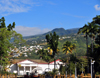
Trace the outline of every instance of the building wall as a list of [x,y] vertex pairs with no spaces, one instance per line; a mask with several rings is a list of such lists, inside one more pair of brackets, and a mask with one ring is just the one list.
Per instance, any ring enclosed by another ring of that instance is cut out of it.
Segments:
[[[39,75],[40,74],[44,74],[45,72],[52,71],[54,68],[54,62],[50,63],[49,65],[47,64],[40,64],[29,61],[25,60],[27,61],[25,61],[18,63],[19,65],[20,63],[22,67],[26,66],[24,67],[28,66],[30,67],[31,66],[32,67],[32,71],[33,73],[35,69],[38,68],[41,70],[38,70]],[[18,69],[17,64],[14,64],[12,65],[11,65],[10,69],[11,67],[11,73],[14,73],[15,69],[17,72],[17,67]],[[61,68],[60,67],[60,63],[62,63],[60,61],[56,61],[56,65],[57,63],[56,68],[57,69]],[[24,70],[18,70],[22,72],[23,75],[24,71]],[[31,73],[30,70],[30,68],[28,68],[30,73]],[[33,68],[34,65],[34,70]],[[23,69],[24,69],[24,68],[23,67]],[[27,69],[27,68],[26,67],[26,69]]]
[[16,72],[17,68],[17,64],[12,64],[10,67],[11,71],[9,72],[14,73],[15,70]]

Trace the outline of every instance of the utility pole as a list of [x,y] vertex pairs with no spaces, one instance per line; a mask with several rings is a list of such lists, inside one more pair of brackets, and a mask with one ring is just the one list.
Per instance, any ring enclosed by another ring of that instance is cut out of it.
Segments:
[[[95,59],[94,62],[91,58],[91,78],[94,78],[94,65]],[[93,65],[93,66],[92,67],[92,65]]]
[[77,78],[77,73],[76,62],[76,52],[75,54],[75,78]]

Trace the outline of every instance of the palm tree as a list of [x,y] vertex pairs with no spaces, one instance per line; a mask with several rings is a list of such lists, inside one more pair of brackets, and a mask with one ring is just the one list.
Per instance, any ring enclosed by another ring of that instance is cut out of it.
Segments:
[[85,24],[82,28],[79,29],[78,34],[84,33],[85,35],[87,48],[87,57],[88,55],[88,40],[89,30],[89,26]]
[[91,38],[92,44],[92,53],[93,51],[93,47],[94,39],[98,31],[98,28],[99,26],[93,22],[89,23],[88,22],[89,28],[89,37]]
[[93,18],[93,20],[95,23],[100,25],[100,15],[97,15],[97,16]]
[[63,52],[67,53],[65,54],[72,53],[72,49],[73,51],[76,47],[75,44],[70,43],[72,42],[66,41],[66,42],[63,46]]
[[100,15],[97,15],[97,16],[93,18],[93,22],[98,25],[99,25],[98,30],[99,35],[100,33]]
[[[86,53],[88,59],[88,40],[89,30],[89,26],[85,24],[82,28],[80,28],[77,34],[79,34],[84,33],[85,35],[87,48],[87,55]],[[87,71],[89,74],[89,67],[87,67]]]
[[56,33],[55,31],[52,35],[52,33],[46,35],[47,44],[50,48],[50,49],[54,50],[53,51],[52,55],[54,59],[54,74],[55,72],[55,64],[56,66],[55,54],[59,53],[58,52],[57,50],[58,46],[58,43],[59,37]]
[[[72,49],[73,51],[76,47],[76,45],[71,43],[72,42],[66,41],[64,45],[63,43],[63,49],[62,47],[64,54],[65,52],[67,56],[68,53],[72,53]],[[69,59],[67,58],[68,59],[64,59],[63,61],[67,66],[66,62],[67,63]]]

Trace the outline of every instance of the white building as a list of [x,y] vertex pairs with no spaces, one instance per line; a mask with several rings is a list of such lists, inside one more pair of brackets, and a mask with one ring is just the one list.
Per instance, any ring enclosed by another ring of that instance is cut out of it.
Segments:
[[[11,65],[10,68],[10,72],[13,73],[18,73],[18,75],[24,75],[28,72],[29,73],[34,73],[36,71],[39,73],[37,74],[42,74],[46,72],[51,71],[54,69],[54,61],[49,63],[49,66],[48,63],[42,60],[31,60],[27,59],[25,60],[13,60],[17,62],[16,63]],[[59,69],[60,68],[60,64],[62,64],[62,61],[61,63],[59,58],[57,61],[56,59],[56,69]]]

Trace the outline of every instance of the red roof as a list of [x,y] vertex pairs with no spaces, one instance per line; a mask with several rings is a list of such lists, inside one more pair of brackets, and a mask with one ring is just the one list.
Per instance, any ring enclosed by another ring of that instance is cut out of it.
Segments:
[[[16,63],[19,63],[27,60],[40,64],[49,64],[46,62],[42,60],[30,59],[24,59],[26,60],[19,59],[19,61],[18,59]],[[55,60],[58,61],[62,61],[59,59]],[[53,61],[49,63],[50,64],[54,62],[55,61]],[[15,61],[16,61],[16,60],[15,59]]]

